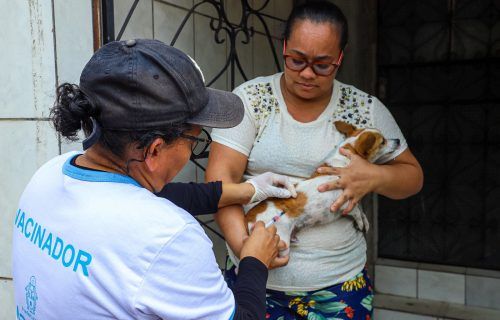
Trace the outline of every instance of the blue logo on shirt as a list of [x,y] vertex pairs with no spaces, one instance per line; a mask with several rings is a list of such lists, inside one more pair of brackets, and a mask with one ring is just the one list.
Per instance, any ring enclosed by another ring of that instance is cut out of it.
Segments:
[[28,284],[25,289],[26,293],[26,300],[27,310],[33,315],[35,315],[36,309],[36,305],[38,298],[38,296],[36,292],[36,278],[32,275]]

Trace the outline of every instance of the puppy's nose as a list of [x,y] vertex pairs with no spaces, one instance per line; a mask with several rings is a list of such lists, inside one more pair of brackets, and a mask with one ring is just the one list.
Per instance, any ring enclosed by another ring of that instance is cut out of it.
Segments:
[[395,139],[395,142],[399,147],[400,143],[400,139]]

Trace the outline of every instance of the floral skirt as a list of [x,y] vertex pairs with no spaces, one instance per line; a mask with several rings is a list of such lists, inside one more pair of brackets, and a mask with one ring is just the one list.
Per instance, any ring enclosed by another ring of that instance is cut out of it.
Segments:
[[[271,290],[267,290],[266,300],[267,308],[266,319],[275,320],[300,320],[304,319],[313,320],[327,319],[368,320],[372,319],[372,306],[373,292],[370,280],[367,275],[366,270],[364,270],[351,279],[339,284],[329,287],[313,291],[300,291],[286,292]],[[232,287],[236,279],[235,267],[230,265],[230,269],[226,269],[225,276],[229,286]]]

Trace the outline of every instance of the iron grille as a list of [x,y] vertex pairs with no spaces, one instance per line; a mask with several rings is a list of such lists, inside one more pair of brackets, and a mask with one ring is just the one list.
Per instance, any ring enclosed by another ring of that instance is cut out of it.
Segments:
[[378,219],[378,256],[395,259],[483,268],[500,269],[500,238],[499,227],[500,203],[500,0],[380,0],[378,6],[378,75],[379,95],[395,117],[409,143],[411,149],[423,167],[425,178],[424,188],[419,194],[403,201],[394,201],[380,196]]
[[[280,22],[285,22],[281,19],[264,13],[266,7],[270,4],[270,0],[263,0],[257,5],[249,0],[240,0],[241,16],[239,23],[234,23],[229,21],[224,0],[202,0],[195,3],[191,8],[186,10],[185,17],[178,27],[174,36],[169,44],[175,47],[177,39],[183,30],[187,22],[195,13],[201,7],[210,7],[216,11],[216,17],[210,17],[210,23],[206,26],[213,31],[215,43],[221,44],[228,41],[229,51],[226,58],[226,62],[219,72],[215,75],[213,79],[208,79],[206,85],[210,86],[216,82],[224,73],[228,72],[230,83],[230,90],[234,89],[235,83],[236,73],[239,73],[244,80],[249,80],[242,67],[239,57],[236,44],[239,41],[244,44],[249,44],[251,39],[257,32],[250,22],[250,17],[254,17],[254,20],[262,26],[262,32],[266,37],[275,65],[277,71],[281,71],[281,67],[273,40],[275,40],[271,34],[267,21],[272,20]],[[120,40],[129,23],[134,17],[134,13],[138,5],[140,0],[133,0],[124,21],[115,37],[114,18],[114,0],[93,0],[94,10],[97,11],[100,3],[100,9],[99,13],[102,13],[101,24],[101,33],[97,34],[97,38],[102,39],[103,44],[116,40]],[[203,221],[195,217],[202,225],[211,231],[217,236],[224,239],[222,235],[214,228],[214,219]],[[204,166],[198,161],[208,157],[208,151],[190,159],[199,168],[205,172]],[[165,2],[171,5],[176,6],[173,3]],[[95,16],[99,15],[95,12]]]

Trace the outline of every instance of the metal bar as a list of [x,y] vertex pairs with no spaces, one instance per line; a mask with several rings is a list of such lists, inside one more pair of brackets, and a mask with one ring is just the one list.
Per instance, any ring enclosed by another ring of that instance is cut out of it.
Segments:
[[114,21],[114,0],[101,0],[102,10],[102,31],[103,36],[102,40],[102,44],[106,44],[115,40]]
[[117,41],[121,40],[121,38],[129,22],[131,17],[135,10],[139,1],[140,0],[135,0],[129,11],[125,20],[116,38]]

